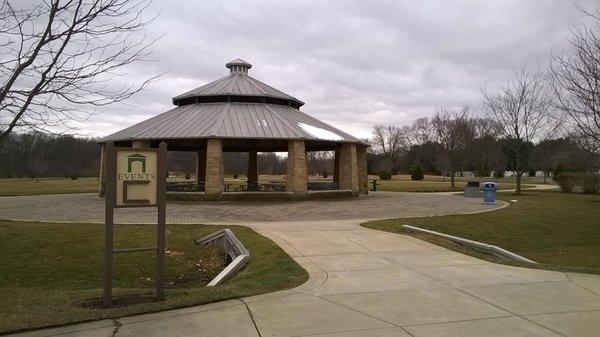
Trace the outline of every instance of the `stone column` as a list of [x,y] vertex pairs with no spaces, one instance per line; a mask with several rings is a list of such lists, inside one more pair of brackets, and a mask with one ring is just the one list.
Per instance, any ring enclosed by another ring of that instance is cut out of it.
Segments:
[[301,198],[307,194],[308,173],[305,146],[305,142],[301,140],[289,140],[288,145],[286,190],[289,192],[293,192],[295,198]]
[[105,146],[103,143],[101,146],[101,152],[99,170],[99,196],[100,198],[104,197],[104,179],[105,167],[104,169],[105,161],[105,153],[104,148],[105,150]]
[[368,188],[367,165],[367,146],[357,145],[357,159],[358,173],[359,193],[364,194],[368,194]]
[[223,152],[221,139],[216,139],[212,138],[207,140],[206,157],[205,184],[205,194],[208,199],[220,199],[224,190],[223,161]]
[[206,157],[207,153],[206,152],[206,148],[201,148],[196,151],[196,182],[198,186],[199,186],[206,181],[206,164],[207,162]]
[[353,195],[356,196],[359,194],[358,171],[357,162],[357,157],[356,144],[344,143],[342,146],[340,154],[339,170],[340,180],[340,189],[345,190],[351,190]]
[[254,191],[258,190],[258,170],[257,155],[257,151],[249,151],[248,163],[247,178],[247,189],[250,191]]
[[335,150],[334,161],[333,183],[338,183],[339,185],[339,166],[340,156],[341,148],[340,150],[339,148]]

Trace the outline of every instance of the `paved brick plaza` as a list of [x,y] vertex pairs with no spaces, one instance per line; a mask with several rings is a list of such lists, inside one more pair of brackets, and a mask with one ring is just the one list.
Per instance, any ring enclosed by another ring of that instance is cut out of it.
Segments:
[[[407,217],[475,212],[489,210],[506,205],[501,200],[497,206],[483,205],[480,199],[465,198],[461,196],[419,193],[378,192],[356,198],[324,201],[312,200],[293,202],[239,202],[169,203],[167,207],[167,223],[218,223],[268,221],[322,220],[333,219],[373,219]],[[95,194],[75,194],[35,196],[5,197],[0,198],[0,219],[43,221],[78,222],[104,222],[104,201]],[[155,213],[146,209],[120,209],[115,211],[115,221],[122,223],[155,223]]]

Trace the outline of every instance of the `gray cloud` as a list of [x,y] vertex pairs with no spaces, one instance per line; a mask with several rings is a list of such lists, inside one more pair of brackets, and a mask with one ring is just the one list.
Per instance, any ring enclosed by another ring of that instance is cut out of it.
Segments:
[[[544,64],[551,54],[566,48],[569,28],[583,21],[572,2],[563,0],[447,1],[217,1],[156,0],[151,9],[162,12],[146,33],[155,36],[166,34],[155,46],[155,57],[159,61],[137,64],[128,70],[128,77],[120,80],[140,79],[169,70],[167,74],[125,105],[111,106],[88,122],[78,124],[81,133],[102,136],[170,109],[171,97],[226,75],[225,63],[239,56],[253,64],[252,76],[306,102],[301,110],[358,136],[369,136],[373,124],[406,124],[418,118],[432,114],[436,106],[453,106],[466,102],[477,103],[482,85],[492,86],[507,79],[515,68]],[[595,8],[597,1],[579,1],[584,7]]]

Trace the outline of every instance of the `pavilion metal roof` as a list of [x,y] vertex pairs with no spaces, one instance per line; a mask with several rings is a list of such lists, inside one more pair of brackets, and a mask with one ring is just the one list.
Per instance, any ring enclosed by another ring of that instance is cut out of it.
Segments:
[[[227,102],[217,103],[206,103],[192,104],[180,106],[103,138],[100,142],[114,141],[160,139],[226,138],[251,139],[300,139],[360,143],[364,142],[307,114],[288,106],[272,104]],[[336,139],[316,133],[310,133],[314,127],[337,135]],[[307,131],[306,125],[310,126]]]
[[252,65],[240,58],[226,64],[230,71],[230,75],[173,98],[173,102],[177,107],[159,115],[119,131],[100,140],[100,142],[113,141],[172,139],[234,138],[239,139],[299,139],[336,142],[350,142],[367,144],[352,136],[300,111],[299,107],[305,103],[247,75]]

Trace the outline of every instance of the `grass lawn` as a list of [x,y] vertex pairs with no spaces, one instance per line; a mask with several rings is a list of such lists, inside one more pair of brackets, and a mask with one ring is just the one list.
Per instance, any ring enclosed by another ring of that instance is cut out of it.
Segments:
[[94,192],[98,192],[99,183],[97,177],[87,177],[74,180],[67,178],[46,178],[32,179],[28,178],[10,179],[0,179],[0,196],[36,195],[49,194],[81,193]]
[[[456,181],[455,188],[451,188],[449,181],[429,180],[416,181],[408,180],[378,180],[379,185],[378,190],[384,191],[403,192],[442,192],[463,191],[467,183],[466,181]],[[501,189],[516,189],[516,184],[511,182],[504,182],[500,181],[498,188]],[[524,183],[523,188],[532,187],[532,185],[525,185]],[[371,179],[369,182],[369,187],[372,188]]]
[[[498,178],[480,177],[460,177],[458,176],[454,178],[457,182],[478,181],[488,181],[490,180],[497,181],[500,183],[515,183],[517,178],[513,176],[509,177]],[[523,183],[533,184],[553,184],[553,180],[549,178],[546,183],[544,183],[543,177],[530,177],[526,175],[522,177]],[[438,175],[424,175],[424,181],[449,182],[449,178]],[[400,175],[393,175],[391,180],[398,180],[411,181],[411,176],[406,174],[402,174]],[[379,176],[373,175],[369,175],[369,179],[379,179]]]
[[[32,179],[28,178],[10,179],[0,179],[0,197],[5,196],[16,196],[33,195],[56,194],[79,193],[91,193],[98,192],[99,186],[98,178],[94,177],[87,177],[74,180],[67,178],[46,178]],[[225,176],[225,182],[231,184],[238,185],[246,184],[246,179],[245,175],[240,175],[236,180],[231,176]],[[273,180],[284,181],[284,176],[278,176],[260,175],[260,183],[267,183]],[[194,178],[186,180],[182,177],[171,177],[169,181],[194,181]],[[309,181],[331,181],[331,178],[325,179],[311,176]]]
[[[31,179],[27,178],[13,179],[0,179],[0,196],[40,195],[47,194],[84,193],[97,192],[99,185],[97,177],[86,177],[73,180],[66,178],[47,178]],[[385,191],[406,192],[439,192],[462,191],[468,180],[472,180],[474,178],[457,178],[456,186],[455,190],[450,188],[450,183],[448,179],[444,180],[439,176],[426,176],[424,181],[412,181],[409,176],[394,176],[392,180],[384,181],[375,176],[369,176],[369,189],[373,179],[378,179],[380,185],[379,190]],[[504,178],[499,180],[499,188],[504,189],[515,189],[516,185],[513,178]],[[284,176],[278,175],[260,175],[260,183],[267,183],[273,180],[281,181],[285,180]],[[240,175],[236,180],[231,176],[225,176],[225,182],[231,184],[246,184],[246,179],[244,175]],[[332,177],[324,178],[314,176],[310,176],[308,180],[312,182],[325,181],[332,181]],[[532,178],[524,177],[524,183],[540,183],[538,178]],[[193,181],[193,179],[187,180],[181,177],[173,177],[169,180],[186,181]],[[523,187],[531,187],[531,185],[523,185]]]
[[[245,227],[229,226],[252,254],[250,263],[237,275],[223,285],[212,287],[204,287],[223,267],[222,254],[216,248],[195,245],[194,240],[224,227],[200,225],[167,225],[167,251],[166,271],[167,279],[166,300],[158,303],[152,299],[155,260],[153,253],[133,253],[116,255],[114,289],[116,306],[105,309],[99,305],[102,294],[103,242],[103,226],[98,224],[71,224],[0,221],[0,299],[0,334],[18,330],[36,328],[143,313],[201,304],[286,289],[302,284],[308,279],[308,274],[272,241]],[[116,225],[115,230],[115,247],[144,247],[154,245],[155,225]],[[129,305],[118,305],[125,300]]]
[[[497,211],[467,215],[455,215],[375,221],[362,224],[366,227],[390,232],[405,233],[400,226],[411,225],[496,245],[514,252],[539,263],[541,268],[557,270],[600,273],[600,195],[568,194],[557,192],[527,192],[522,195],[502,192],[499,196],[502,201],[517,200],[508,207]],[[454,243],[428,235],[413,234],[419,238],[476,256],[498,261],[489,255],[477,253]],[[505,263],[514,264],[509,261],[500,261]]]

